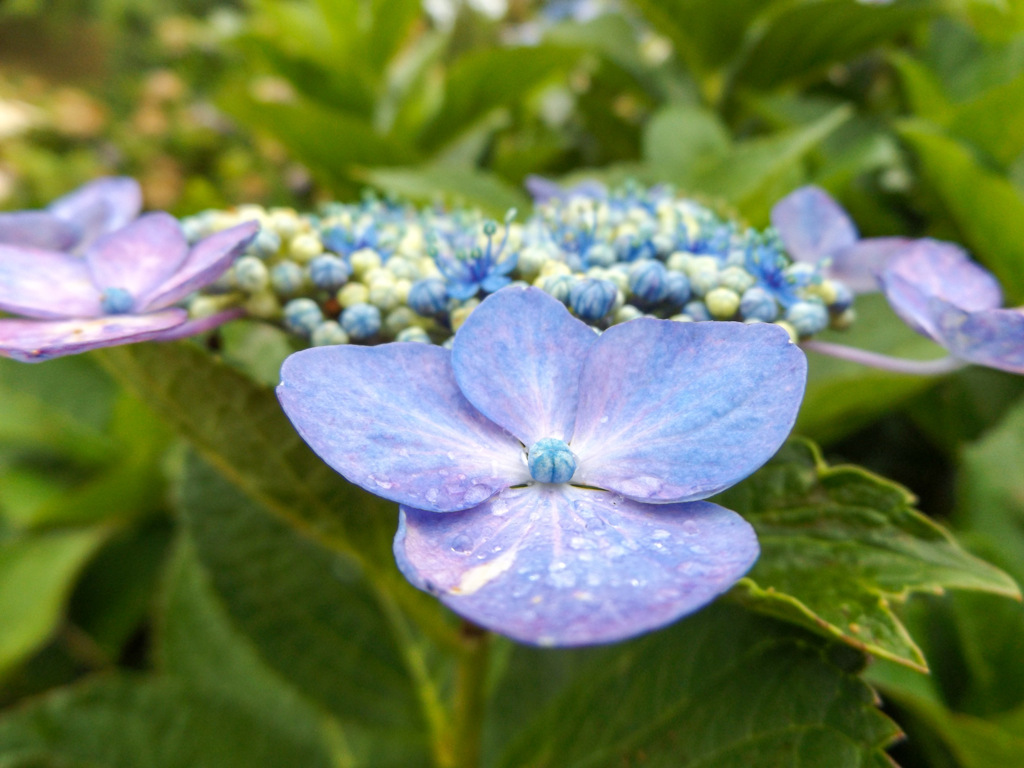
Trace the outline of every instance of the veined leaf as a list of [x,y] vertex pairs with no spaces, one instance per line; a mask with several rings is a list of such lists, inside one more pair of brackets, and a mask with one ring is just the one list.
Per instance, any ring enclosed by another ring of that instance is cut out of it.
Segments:
[[892,608],[915,592],[940,592],[946,589],[976,590],[1021,599],[1019,588],[1007,574],[963,550],[945,529],[913,509],[909,491],[855,466],[827,467],[813,444],[794,439],[768,465],[715,500],[745,516],[756,528],[763,553],[747,578],[741,580],[734,593],[741,601],[763,612],[791,621],[886,658],[925,670],[927,661]]

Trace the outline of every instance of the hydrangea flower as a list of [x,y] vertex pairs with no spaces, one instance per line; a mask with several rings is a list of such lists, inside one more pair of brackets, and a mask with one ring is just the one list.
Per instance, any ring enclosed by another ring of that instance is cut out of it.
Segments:
[[164,340],[196,334],[238,315],[229,311],[189,322],[187,310],[172,306],[192,292],[220,277],[259,229],[255,222],[242,223],[203,240],[190,249],[176,219],[165,213],[150,213],[94,241],[81,255],[22,245],[0,245],[0,310],[30,319],[0,319],[0,354],[28,362],[43,360],[111,345],[155,339]]
[[857,228],[845,211],[827,192],[817,186],[805,186],[794,191],[778,202],[772,209],[771,221],[788,253],[798,262],[821,263],[825,276],[839,281],[857,294],[878,290],[877,274],[891,259],[912,241],[901,237],[888,237],[860,239]]
[[326,347],[301,351],[286,359],[277,395],[299,433],[326,462],[355,484],[402,505],[394,549],[399,567],[409,580],[473,622],[528,643],[565,646],[616,641],[659,627],[699,608],[733,585],[760,554],[754,530],[739,515],[704,499],[741,480],[772,456],[792,428],[804,388],[807,361],[782,328],[768,324],[684,323],[642,317],[599,334],[539,289],[510,286],[483,300],[456,333],[451,350],[420,344]]
[[885,296],[897,314],[915,330],[945,347],[956,359],[1024,374],[1024,309],[1004,309],[1001,287],[995,277],[970,259],[966,252],[954,245],[931,240],[920,240],[910,246],[882,272],[879,279]]
[[80,254],[100,237],[125,226],[138,216],[142,205],[141,189],[135,180],[125,177],[114,177],[95,180],[56,200],[43,211],[23,211],[0,213],[0,243]]

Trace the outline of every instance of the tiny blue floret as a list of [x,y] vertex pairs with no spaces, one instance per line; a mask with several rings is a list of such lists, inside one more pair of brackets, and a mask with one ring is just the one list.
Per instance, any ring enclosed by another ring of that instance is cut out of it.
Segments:
[[270,282],[275,292],[283,296],[290,296],[300,291],[303,284],[303,269],[296,263],[289,260],[278,262],[270,271]]
[[289,301],[284,308],[284,315],[285,323],[292,332],[308,337],[324,320],[323,314],[319,306],[314,300],[307,298],[299,298]]
[[748,289],[742,294],[739,311],[744,320],[752,321],[771,322],[775,321],[778,317],[779,310],[776,300],[770,292],[761,286],[755,286]]
[[101,308],[104,314],[113,315],[125,314],[131,312],[134,304],[134,300],[129,292],[122,288],[113,287],[105,289],[102,293],[101,302]]
[[683,306],[690,300],[691,294],[691,288],[689,279],[683,272],[668,272],[666,280],[667,289],[665,299],[672,304],[676,306]]
[[569,447],[564,441],[556,438],[540,438],[529,448],[528,457],[528,464],[531,476],[535,480],[542,483],[566,483],[571,480],[576,470],[576,459]]
[[790,306],[786,313],[785,320],[790,323],[800,336],[809,336],[823,331],[828,325],[828,313],[824,305],[816,302],[804,301],[799,301]]

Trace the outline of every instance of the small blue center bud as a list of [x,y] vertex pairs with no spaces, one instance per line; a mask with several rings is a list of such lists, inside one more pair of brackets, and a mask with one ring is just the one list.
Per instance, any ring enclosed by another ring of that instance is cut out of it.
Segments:
[[101,296],[101,308],[104,314],[111,315],[126,314],[132,310],[134,302],[130,293],[122,288],[112,287],[104,290]]
[[447,310],[448,292],[445,282],[439,278],[425,278],[413,283],[409,291],[407,302],[410,308],[418,314],[427,317],[437,315]]
[[617,295],[617,287],[611,281],[602,279],[583,279],[573,284],[569,293],[569,303],[574,312],[582,319],[586,321],[596,321],[607,315],[613,308]]
[[311,260],[308,266],[311,282],[319,288],[330,290],[335,290],[345,283],[351,275],[352,270],[344,260],[332,254],[326,254],[315,257]]
[[542,438],[534,443],[530,448],[528,454],[528,462],[530,473],[534,480],[545,483],[566,483],[571,479],[576,469],[576,460],[568,446],[564,441],[554,438]]
[[629,272],[629,287],[635,297],[645,304],[655,304],[665,299],[669,292],[668,273],[662,263],[651,259],[644,259],[634,263]]

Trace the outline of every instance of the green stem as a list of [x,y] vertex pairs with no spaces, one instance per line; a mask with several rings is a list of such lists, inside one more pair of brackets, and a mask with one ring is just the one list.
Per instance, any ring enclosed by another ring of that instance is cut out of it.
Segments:
[[481,741],[486,701],[486,681],[491,637],[487,631],[469,622],[464,621],[462,627],[463,650],[459,662],[455,685],[453,715],[453,768],[479,768],[481,755]]

